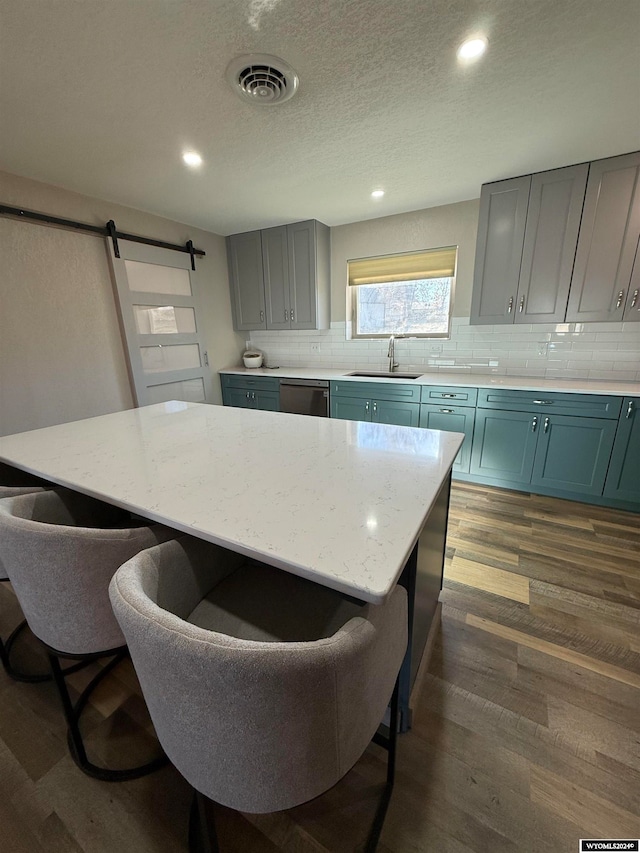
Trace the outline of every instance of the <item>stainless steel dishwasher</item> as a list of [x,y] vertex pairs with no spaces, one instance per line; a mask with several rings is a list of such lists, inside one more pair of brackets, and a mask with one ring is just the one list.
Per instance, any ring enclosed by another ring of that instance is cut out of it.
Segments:
[[329,382],[324,380],[280,378],[279,399],[281,412],[295,413],[323,417],[329,417]]

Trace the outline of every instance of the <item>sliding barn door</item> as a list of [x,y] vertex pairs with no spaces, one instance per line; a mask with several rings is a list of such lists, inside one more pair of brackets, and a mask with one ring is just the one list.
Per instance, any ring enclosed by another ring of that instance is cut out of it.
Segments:
[[141,406],[173,400],[193,402],[211,402],[211,378],[207,354],[203,349],[202,326],[192,280],[190,255],[184,253],[122,240],[118,241],[120,258],[115,257],[112,241],[107,239],[118,304],[136,405]]

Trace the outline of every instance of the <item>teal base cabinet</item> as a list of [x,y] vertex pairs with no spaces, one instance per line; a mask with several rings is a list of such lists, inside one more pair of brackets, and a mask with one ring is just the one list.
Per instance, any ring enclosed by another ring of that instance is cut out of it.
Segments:
[[330,403],[331,417],[335,418],[412,427],[418,427],[420,419],[420,399],[421,387],[394,383],[345,382],[337,380],[330,384]]
[[476,414],[470,470],[472,474],[483,476],[491,481],[501,480],[513,483],[528,484],[531,480],[538,436],[539,417],[533,413],[495,410],[484,410],[478,409]]
[[468,473],[470,469],[471,451],[475,414],[475,408],[467,406],[447,406],[428,404],[422,404],[420,408],[420,427],[429,429],[455,432],[464,434],[465,438],[452,469],[454,473]]
[[616,435],[604,492],[605,496],[617,500],[636,502],[640,507],[640,398],[624,398],[622,412]]
[[279,412],[279,382],[277,378],[263,377],[253,377],[242,374],[221,374],[221,383],[223,402],[224,406],[230,406]]
[[532,485],[578,492],[583,495],[602,495],[617,426],[616,421],[603,419],[552,415],[542,418],[542,428],[539,435],[531,480]]

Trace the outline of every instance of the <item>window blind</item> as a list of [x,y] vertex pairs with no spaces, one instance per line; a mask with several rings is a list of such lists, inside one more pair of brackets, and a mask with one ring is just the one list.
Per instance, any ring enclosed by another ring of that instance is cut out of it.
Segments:
[[354,286],[427,279],[453,277],[455,270],[457,247],[446,247],[424,251],[374,257],[348,261],[348,285]]

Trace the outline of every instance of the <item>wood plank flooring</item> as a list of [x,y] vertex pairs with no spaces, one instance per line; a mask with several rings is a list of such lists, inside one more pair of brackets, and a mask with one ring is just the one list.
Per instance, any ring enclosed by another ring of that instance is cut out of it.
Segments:
[[[640,837],[640,515],[467,484],[453,484],[441,629],[414,703],[414,726],[400,741],[396,785],[379,850],[384,853],[576,853],[579,837]],[[185,850],[190,789],[173,768],[128,784],[107,784],[87,779],[67,756],[64,726],[52,686],[18,684],[0,673],[0,853],[171,853]],[[384,779],[385,753],[372,746],[340,784],[316,801],[284,813],[249,817],[216,807],[222,853],[351,853],[362,848]],[[153,751],[152,731],[133,670],[125,663],[102,687],[87,714],[85,729],[94,755],[112,763],[141,761]],[[0,629],[5,637],[20,617],[11,589],[4,584],[0,590]],[[26,639],[20,652],[26,666],[43,663],[34,641]],[[91,673],[77,673],[73,684],[79,690]]]

